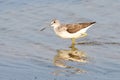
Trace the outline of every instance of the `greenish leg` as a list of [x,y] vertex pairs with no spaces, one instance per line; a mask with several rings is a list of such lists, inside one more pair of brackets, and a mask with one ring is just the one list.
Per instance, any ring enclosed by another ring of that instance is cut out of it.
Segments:
[[85,37],[89,34],[86,33],[82,33],[81,37]]
[[70,39],[72,40],[72,45],[75,45],[75,38]]
[[71,48],[72,51],[78,50],[75,46],[74,44]]
[[73,51],[76,50],[78,49],[76,48],[75,47],[75,42],[76,44],[75,40],[77,39],[74,38],[70,39],[72,40],[72,43],[70,47],[72,51],[73,49]]

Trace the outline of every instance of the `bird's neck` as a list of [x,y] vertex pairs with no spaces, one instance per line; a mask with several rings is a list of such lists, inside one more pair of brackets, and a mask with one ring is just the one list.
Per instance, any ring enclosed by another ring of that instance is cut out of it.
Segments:
[[56,24],[58,25],[54,24],[54,29],[58,28],[59,26],[60,28],[60,24]]
[[60,31],[59,30],[60,25],[54,25],[54,30],[56,33]]

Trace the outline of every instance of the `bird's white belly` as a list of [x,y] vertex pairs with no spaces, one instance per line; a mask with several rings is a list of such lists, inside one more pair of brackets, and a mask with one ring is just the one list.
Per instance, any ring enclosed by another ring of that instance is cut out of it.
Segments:
[[68,33],[67,31],[64,31],[60,32],[56,32],[57,35],[62,38],[78,38],[83,34],[76,32],[78,33]]
[[65,38],[78,38],[82,35],[79,33],[69,33],[66,31],[62,32],[60,33],[62,34],[59,34],[60,37]]

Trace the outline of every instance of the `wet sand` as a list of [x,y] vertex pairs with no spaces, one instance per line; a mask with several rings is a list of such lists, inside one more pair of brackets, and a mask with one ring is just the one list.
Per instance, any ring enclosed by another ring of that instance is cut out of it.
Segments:
[[[55,0],[25,0],[1,0],[0,3],[0,80],[120,80],[120,38],[120,32],[119,28],[120,24],[119,22],[120,18],[120,0],[94,0],[88,1],[90,0],[73,0],[69,1],[59,0],[61,1]],[[84,52],[88,59],[88,62],[86,63],[71,61],[66,60],[67,65],[73,66],[71,68],[64,68],[57,66],[55,66],[54,61],[54,57],[58,54],[57,50],[71,50],[68,48],[72,42],[68,39],[62,39],[56,36],[52,28],[51,27],[41,32],[40,30],[44,27],[49,27],[50,21],[55,18],[59,19],[63,23],[88,22],[86,21],[96,21],[97,23],[87,31],[88,35],[86,38],[77,39],[77,44],[76,46],[79,52]]]

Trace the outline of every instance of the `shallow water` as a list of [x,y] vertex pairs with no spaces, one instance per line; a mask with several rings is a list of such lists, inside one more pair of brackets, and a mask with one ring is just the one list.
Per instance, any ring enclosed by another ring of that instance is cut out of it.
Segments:
[[[89,0],[70,0],[72,1],[66,0],[67,1],[61,0],[51,0],[53,1],[47,0],[0,0],[0,80],[81,80],[116,80],[120,80],[120,68],[120,33],[119,29],[120,23],[119,24],[120,16],[120,0]],[[88,63],[70,62],[67,63],[76,68],[61,68],[54,65],[53,60],[57,54],[57,50],[68,50],[71,43],[70,39],[62,39],[56,36],[51,28],[47,28],[47,29],[41,32],[39,31],[44,27],[49,26],[50,21],[55,18],[59,19],[63,23],[68,23],[92,21],[98,22],[92,27],[88,31],[89,36],[77,40],[78,44],[76,46],[79,51],[83,51],[88,57]],[[79,72],[79,70],[83,70],[86,72]]]

